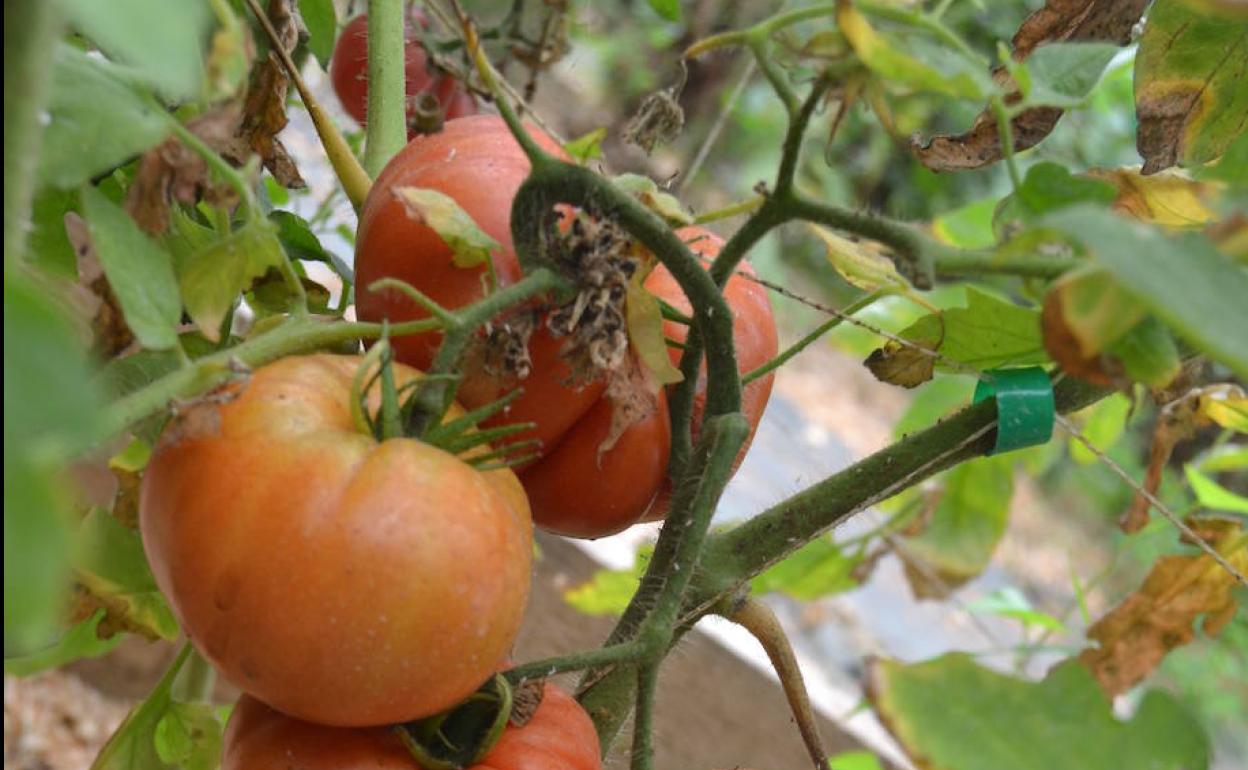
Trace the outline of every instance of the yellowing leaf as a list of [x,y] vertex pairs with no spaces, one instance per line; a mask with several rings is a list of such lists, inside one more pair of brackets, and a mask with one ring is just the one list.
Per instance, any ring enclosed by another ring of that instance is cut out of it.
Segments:
[[393,190],[393,195],[404,207],[409,217],[433,230],[451,248],[454,265],[463,269],[489,264],[492,252],[501,248],[500,244],[482,230],[454,199],[436,190],[411,187],[400,187]]
[[1242,433],[1248,433],[1248,397],[1240,386],[1229,384],[1220,384],[1207,387],[1201,391],[1198,410],[1201,415],[1222,427]]
[[856,287],[868,291],[884,290],[907,294],[911,288],[909,282],[899,274],[893,261],[881,253],[878,245],[871,242],[854,242],[822,227],[811,225],[810,229],[823,241],[829,261],[845,280]]
[[1102,268],[1089,267],[1067,273],[1054,282],[1045,300],[1042,322],[1046,346],[1050,348],[1052,326],[1058,323],[1076,343],[1080,358],[1089,358],[1101,352],[1108,345],[1121,337],[1144,318],[1147,310]]
[[[1193,623],[1203,616],[1202,629],[1208,635],[1216,635],[1235,613],[1238,604],[1231,592],[1237,580],[1210,557],[1204,553],[1191,556],[1169,556],[1158,560],[1140,588],[1090,628],[1086,636],[1100,645],[1080,653],[1079,659],[1093,674],[1106,692],[1112,696],[1126,691],[1149,675],[1170,650],[1190,642],[1195,636]],[[1195,528],[1240,572],[1248,570],[1248,538],[1239,522],[1218,520],[1201,522]]]
[[1216,192],[1214,185],[1193,180],[1182,173],[1166,172],[1143,176],[1135,169],[1099,169],[1089,172],[1089,176],[1112,184],[1118,192],[1112,207],[1136,219],[1170,227],[1199,227],[1214,219],[1215,213],[1206,203]]
[[648,177],[632,173],[616,176],[612,180],[615,185],[633,196],[644,206],[675,225],[688,225],[693,223],[693,218],[684,208],[677,198],[660,190],[657,184]]
[[858,56],[867,67],[885,79],[905,84],[922,91],[929,91],[967,99],[979,99],[985,96],[986,90],[970,68],[958,68],[951,72],[943,72],[902,50],[876,31],[865,16],[850,3],[843,1],[837,3],[836,17],[838,26]]
[[658,298],[645,289],[643,283],[644,271],[638,270],[629,281],[626,299],[626,317],[630,345],[642,363],[652,374],[659,386],[680,382],[683,378],[682,372],[671,363],[665,339],[661,307]]

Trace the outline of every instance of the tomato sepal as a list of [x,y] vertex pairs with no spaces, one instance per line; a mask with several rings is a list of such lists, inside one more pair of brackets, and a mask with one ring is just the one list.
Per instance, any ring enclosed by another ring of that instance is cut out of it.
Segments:
[[467,699],[451,709],[424,719],[395,725],[394,730],[405,747],[425,770],[462,770],[477,763],[498,743],[510,719],[512,710],[512,687],[501,674],[495,674]]

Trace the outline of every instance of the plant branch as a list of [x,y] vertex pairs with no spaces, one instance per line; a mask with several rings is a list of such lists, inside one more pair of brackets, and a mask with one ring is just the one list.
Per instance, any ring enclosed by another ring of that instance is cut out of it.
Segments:
[[641,644],[634,642],[611,644],[598,648],[549,658],[522,664],[504,672],[504,676],[514,684],[527,680],[540,679],[565,672],[589,669],[626,661],[641,660],[647,652]]
[[777,369],[842,322],[846,316],[852,316],[887,294],[879,291],[864,294],[838,312],[840,313],[830,318],[804,337],[770,360],[742,376],[743,386]]
[[267,15],[259,5],[257,0],[245,0],[248,6],[263,28],[273,53],[277,55],[291,81],[295,86],[316,130],[329,161],[355,211],[359,212],[372,186],[372,181],[332,119],[305,83],[289,54],[281,44],[280,38]]
[[748,631],[762,646],[778,676],[802,738],[816,770],[826,770],[828,756],[818,732],[817,720],[790,642],[774,613],[767,605],[756,599],[747,597],[741,602],[727,601],[715,608],[717,613]]
[[369,0],[368,26],[368,88],[366,136],[364,150],[364,170],[375,178],[394,155],[405,146],[406,137],[405,41],[403,0]]
[[637,694],[631,763],[631,770],[650,770],[653,766],[653,726],[659,664],[658,661],[640,666],[637,672]]
[[61,23],[60,4],[49,0],[6,0],[4,7],[4,256],[6,271],[23,256],[28,229],[31,203],[35,187],[42,136],[39,117],[45,113],[52,91],[54,60]]

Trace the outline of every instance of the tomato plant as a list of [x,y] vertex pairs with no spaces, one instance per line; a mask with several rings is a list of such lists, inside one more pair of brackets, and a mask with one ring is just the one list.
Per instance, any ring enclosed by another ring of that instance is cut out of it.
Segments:
[[351,387],[360,359],[320,355],[285,359],[255,371],[247,381],[188,411],[166,429],[144,475],[140,513],[144,543],[157,581],[196,647],[236,685],[287,713],[319,723],[348,726],[404,721],[440,712],[469,694],[499,665],[514,639],[527,598],[532,531],[524,495],[510,470],[479,472],[449,453],[413,439],[393,439],[380,443],[356,430],[352,416]]
[[[654,411],[627,429],[607,452],[598,450],[611,430],[613,409],[603,381],[578,382],[562,353],[564,342],[539,323],[529,342],[532,369],[522,381],[470,368],[458,392],[469,408],[493,401],[515,386],[524,391],[494,422],[534,423],[534,428],[518,437],[541,441],[540,458],[520,471],[537,524],[560,534],[593,538],[620,531],[644,517],[661,518],[666,509],[665,492],[670,430],[665,398],[661,393]],[[361,287],[386,277],[404,280],[446,307],[456,308],[483,297],[485,266],[466,269],[454,265],[450,248],[429,226],[410,217],[394,193],[397,188],[431,188],[452,197],[501,247],[492,262],[499,285],[506,286],[522,275],[511,241],[510,214],[512,200],[530,164],[499,118],[482,116],[449,122],[440,135],[414,139],[381,173],[362,211],[355,260]],[[770,302],[763,287],[750,281],[747,266],[744,275],[732,275],[724,292],[733,313],[734,336],[743,373],[763,364],[777,353],[778,343]],[[356,300],[361,319],[401,321],[426,316],[427,312],[409,298],[394,291],[370,291],[362,287]],[[436,333],[395,339],[400,360],[418,367],[429,367],[439,339]],[[671,305],[686,312],[691,307],[668,271],[659,265],[646,280],[646,288]],[[744,413],[756,428],[771,389],[770,374],[746,386]],[[712,260],[723,241],[705,228],[688,228],[677,232],[699,256]],[[686,338],[687,326],[669,320],[664,333],[678,344]],[[699,423],[706,387],[702,384],[695,399],[695,424]],[[548,148],[554,143],[535,131],[534,135]],[[679,362],[680,349],[671,348],[672,361]]]
[[[418,27],[425,24],[424,15],[414,11],[405,27],[404,69],[409,127],[417,113],[419,99],[423,96],[432,96],[442,111],[442,117],[446,120],[473,114],[477,111],[475,99],[458,80],[447,74],[436,71],[421,43]],[[329,68],[331,82],[344,110],[362,126],[367,124],[368,77],[367,15],[359,15],[346,24],[337,40]]]
[[[224,739],[222,770],[260,770],[289,766],[309,770],[414,770],[419,766],[391,728],[332,728],[300,721],[280,713],[246,695],[235,705]],[[541,703],[522,727],[508,726],[490,752],[469,770],[598,770],[601,766],[598,741],[591,719],[573,698],[555,685],[546,685]]]

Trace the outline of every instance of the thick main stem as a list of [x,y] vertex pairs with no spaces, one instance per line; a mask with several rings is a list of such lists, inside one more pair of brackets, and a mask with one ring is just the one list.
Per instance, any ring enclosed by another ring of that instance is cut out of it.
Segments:
[[406,143],[406,107],[404,5],[402,0],[369,0],[368,31],[368,80],[367,123],[363,165],[366,172],[375,178],[386,164]]

